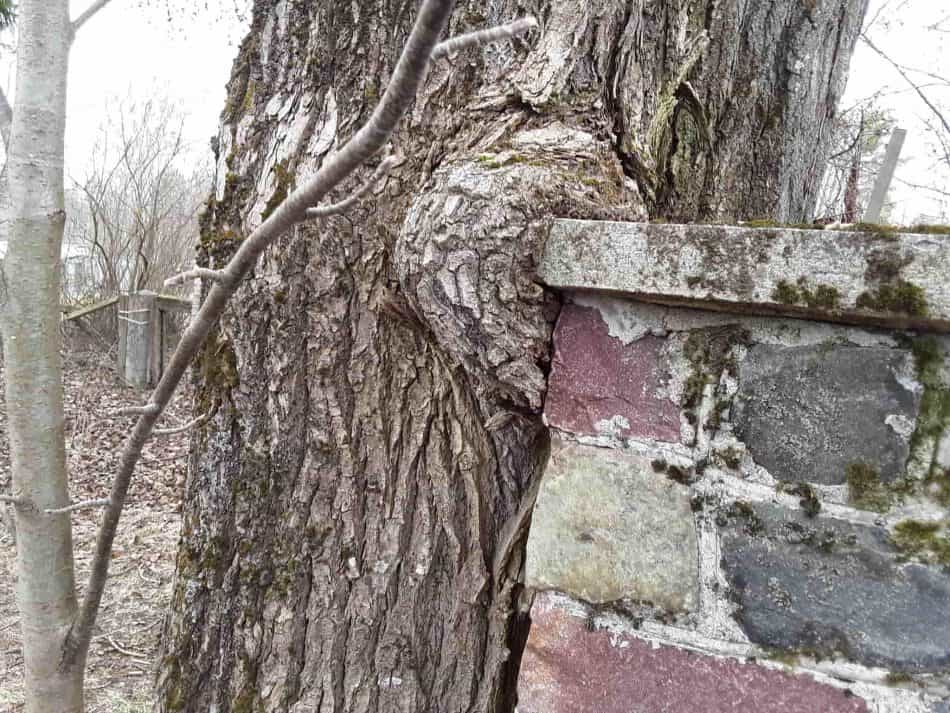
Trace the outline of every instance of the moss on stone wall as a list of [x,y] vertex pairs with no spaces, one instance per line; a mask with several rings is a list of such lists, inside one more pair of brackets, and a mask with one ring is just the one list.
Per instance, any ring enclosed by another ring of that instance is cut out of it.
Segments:
[[857,297],[856,306],[861,309],[920,317],[926,316],[928,312],[928,306],[925,293],[922,288],[902,279],[883,284],[873,291],[866,291]]

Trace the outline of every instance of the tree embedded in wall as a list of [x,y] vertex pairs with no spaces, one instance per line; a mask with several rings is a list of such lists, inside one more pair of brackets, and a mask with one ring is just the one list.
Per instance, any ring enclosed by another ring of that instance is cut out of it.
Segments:
[[[767,216],[788,223],[812,219],[836,103],[865,8],[863,0],[806,4],[795,1],[680,3],[670,12],[607,0],[535,0],[528,5],[542,26],[532,41],[494,45],[433,63],[404,124],[390,137],[399,160],[373,200],[340,215],[299,225],[267,249],[232,301],[197,363],[197,402],[212,415],[194,434],[172,606],[163,634],[159,710],[196,712],[209,710],[468,711],[511,713],[519,664],[529,626],[530,595],[523,587],[524,541],[550,441],[541,417],[558,297],[534,279],[549,220],[554,217],[626,220],[735,220]],[[212,279],[245,249],[247,238],[272,219],[275,199],[324,169],[375,108],[410,26],[399,4],[257,0],[251,30],[234,65],[218,140],[218,187],[201,222],[200,268]],[[525,10],[522,2],[458,0],[449,25],[456,35]],[[367,177],[340,186],[356,191]]]

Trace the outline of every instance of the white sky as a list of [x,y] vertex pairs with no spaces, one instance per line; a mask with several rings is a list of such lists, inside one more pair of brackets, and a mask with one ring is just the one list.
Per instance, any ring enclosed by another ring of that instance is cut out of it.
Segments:
[[[74,45],[71,59],[67,147],[67,172],[79,179],[95,141],[107,106],[121,99],[143,100],[151,95],[168,98],[186,113],[185,131],[196,157],[209,161],[208,139],[215,134],[225,95],[224,88],[238,44],[246,29],[235,17],[234,3],[247,4],[245,0],[115,0],[81,30]],[[842,106],[846,106],[884,86],[901,91],[883,99],[909,133],[897,177],[922,183],[934,174],[918,119],[926,110],[891,67],[860,43],[852,63],[852,76]],[[876,26],[871,37],[900,62],[947,74],[950,69],[950,33],[926,32],[920,29],[950,12],[942,0],[872,0],[869,18],[885,3],[901,20],[886,27]],[[910,189],[895,181],[889,198],[900,206],[892,217],[895,222],[912,223],[919,214],[938,214],[942,206],[923,191]],[[7,52],[0,60],[0,77],[9,88],[12,80],[11,58]],[[92,0],[72,0],[74,17]],[[945,103],[950,107],[950,96],[944,96]]]

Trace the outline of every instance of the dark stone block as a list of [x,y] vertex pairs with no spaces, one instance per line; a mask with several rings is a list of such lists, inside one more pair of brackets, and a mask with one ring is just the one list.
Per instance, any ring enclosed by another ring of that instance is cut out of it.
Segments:
[[737,617],[750,639],[758,644],[820,656],[836,653],[866,665],[886,667],[898,672],[931,672],[950,668],[950,619],[945,615],[950,596],[950,573],[918,564],[901,563],[883,528],[859,526],[826,518],[809,518],[800,511],[787,511],[769,504],[733,507],[722,520],[722,565],[740,605]]
[[911,357],[905,350],[843,346],[784,347],[760,344],[751,348],[740,366],[740,385],[735,404],[734,420],[738,437],[744,441],[756,462],[782,481],[844,484],[847,466],[853,463],[866,463],[876,469],[885,483],[903,476],[911,436],[920,407],[921,390],[915,390],[907,372]]

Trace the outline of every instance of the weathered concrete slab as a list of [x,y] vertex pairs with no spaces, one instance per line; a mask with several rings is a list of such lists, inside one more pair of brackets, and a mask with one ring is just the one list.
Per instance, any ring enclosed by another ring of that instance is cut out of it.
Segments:
[[611,334],[599,310],[567,303],[561,312],[554,334],[555,351],[545,404],[545,416],[549,424],[563,430],[585,435],[611,434],[654,439],[667,442],[678,442],[680,437],[679,408],[661,390],[668,375],[660,357],[663,339],[645,335],[629,343]]
[[882,666],[898,672],[933,672],[950,668],[950,620],[945,614],[950,597],[950,572],[917,564],[901,564],[898,551],[890,544],[886,529],[860,526],[825,518],[810,519],[800,511],[788,511],[765,503],[732,508],[728,517],[722,517],[722,565],[739,603],[738,620],[751,640],[757,644],[820,656],[833,653],[869,666]]
[[600,603],[624,599],[648,601],[672,611],[694,610],[698,600],[698,555],[696,533],[687,488],[654,471],[649,458],[612,450],[555,442],[534,511],[527,549],[526,585],[539,589],[556,589],[589,602]]
[[936,235],[895,234],[700,225],[662,225],[600,221],[556,220],[552,226],[539,271],[540,280],[555,288],[609,291],[667,304],[695,305],[710,309],[810,317],[827,320],[949,332],[950,323],[950,239]]
[[520,670],[518,712],[523,713],[627,713],[636,712],[693,713],[856,713],[869,711],[864,700],[839,689],[818,683],[807,675],[795,675],[732,659],[710,657],[667,646],[656,646],[638,638],[608,631],[588,631],[583,620],[560,608],[554,598],[538,595],[532,608],[532,626]]
[[903,476],[923,390],[914,380],[913,356],[909,351],[883,348],[821,345],[790,347],[759,344],[750,348],[739,369],[739,389],[735,399],[733,418],[737,436],[744,441],[755,461],[780,480],[826,484],[844,484],[849,464],[864,463],[877,470],[882,481],[889,482]]

